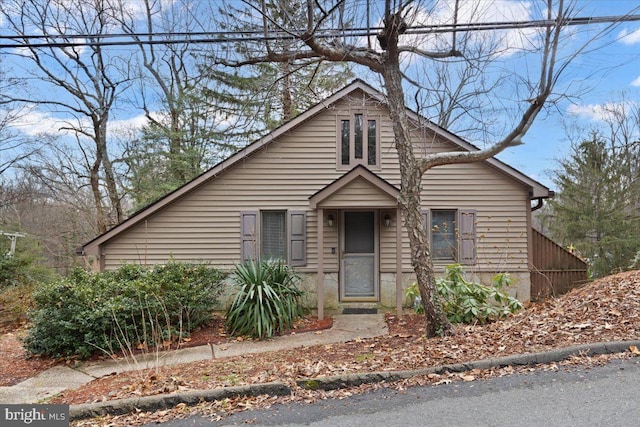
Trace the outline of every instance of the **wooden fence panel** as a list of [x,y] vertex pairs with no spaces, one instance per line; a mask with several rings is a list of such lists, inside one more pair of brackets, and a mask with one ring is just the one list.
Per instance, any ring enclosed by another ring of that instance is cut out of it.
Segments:
[[531,301],[539,301],[549,297],[561,295],[578,286],[588,282],[588,267],[586,262],[554,242],[533,228],[532,237],[532,246],[533,250],[532,257],[533,266],[531,274]]

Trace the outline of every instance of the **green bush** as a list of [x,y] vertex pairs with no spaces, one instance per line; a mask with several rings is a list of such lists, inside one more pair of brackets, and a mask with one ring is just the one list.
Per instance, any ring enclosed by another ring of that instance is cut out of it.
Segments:
[[[437,278],[436,283],[437,290],[443,301],[443,307],[448,318],[453,323],[486,323],[507,316],[523,307],[520,302],[503,291],[503,287],[508,287],[512,281],[507,273],[501,273],[494,276],[492,286],[469,282],[464,279],[464,269],[459,263],[446,266],[446,274],[444,278]],[[423,308],[419,300],[419,292],[416,283],[407,289],[406,294],[412,301],[418,301],[414,307],[416,312],[423,313]]]
[[23,325],[27,320],[27,312],[33,306],[32,294],[35,287],[34,283],[28,283],[20,286],[10,286],[0,290],[0,333],[6,331],[15,329]]
[[303,304],[304,292],[297,287],[300,279],[290,267],[278,260],[274,261],[249,262],[236,266],[234,281],[240,288],[226,314],[226,330],[233,335],[247,335],[259,339],[267,338],[292,327],[295,320],[304,315],[306,311]]
[[[33,236],[26,235],[17,239],[16,250],[13,255],[9,255],[11,244],[10,240],[4,236],[0,236],[0,291],[7,289],[13,286],[28,286],[38,282],[48,282],[54,279],[54,273],[52,269],[46,266],[41,247]],[[0,224],[0,229],[6,227]]]
[[49,284],[42,284],[34,294],[35,308],[30,314],[32,326],[25,338],[25,348],[31,353],[56,357],[73,356],[88,357],[100,349],[111,352],[132,346],[150,346],[158,344],[160,340],[179,339],[209,320],[222,290],[225,274],[215,269],[200,265],[171,262],[165,266],[147,268],[135,265],[125,265],[115,272],[92,273],[77,269],[68,277]]
[[12,257],[0,253],[0,290],[6,289],[12,286],[18,286],[29,285],[38,282],[47,282],[53,279],[54,276],[52,270],[42,265],[39,260],[27,254],[21,253],[17,253]]

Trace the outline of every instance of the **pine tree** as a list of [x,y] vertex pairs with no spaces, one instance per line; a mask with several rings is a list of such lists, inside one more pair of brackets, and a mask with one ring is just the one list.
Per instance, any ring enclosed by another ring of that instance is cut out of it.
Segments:
[[[264,41],[249,42],[241,41],[223,47],[222,51],[208,57],[203,63],[211,64],[205,70],[211,79],[219,83],[215,89],[219,101],[226,101],[226,105],[233,111],[235,105],[237,115],[243,115],[256,133],[263,134],[288,121],[346,85],[355,77],[350,63],[331,62],[316,58],[296,58],[293,54],[284,61],[269,62],[255,61],[255,57],[264,51]],[[270,16],[270,24],[286,33],[299,30],[306,21],[307,8],[300,1],[282,0],[269,0],[258,6]],[[220,29],[240,33],[261,34],[264,29],[261,22],[256,22],[253,11],[242,8],[235,8],[227,3],[217,14],[220,18],[234,16],[234,21],[219,22]],[[295,52],[302,44],[298,39],[282,37],[267,41],[267,51],[272,52]],[[237,69],[237,62],[246,60],[246,66],[241,69]],[[228,62],[227,57],[232,59]]]
[[583,257],[589,261],[593,276],[600,277],[629,266],[640,244],[640,216],[635,205],[630,176],[639,158],[630,158],[628,149],[621,149],[594,130],[589,138],[572,146],[572,151],[569,157],[561,161],[554,180],[559,189],[559,195],[551,201],[552,215],[551,230],[553,237],[567,247],[574,248]]

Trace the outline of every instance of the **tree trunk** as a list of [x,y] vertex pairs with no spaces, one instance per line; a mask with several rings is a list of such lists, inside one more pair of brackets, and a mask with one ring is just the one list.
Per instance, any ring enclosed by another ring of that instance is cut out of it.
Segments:
[[102,234],[107,231],[107,222],[105,218],[104,208],[102,202],[102,198],[100,188],[100,182],[99,171],[101,162],[101,158],[97,156],[90,170],[90,184],[96,210],[96,225],[98,233]]
[[293,103],[291,91],[292,91],[290,79],[290,68],[288,63],[283,63],[283,79],[282,94],[283,116],[283,122],[286,122],[293,118]]
[[430,248],[427,238],[426,227],[422,218],[420,193],[422,173],[419,163],[415,157],[412,145],[402,86],[402,77],[397,64],[386,62],[383,67],[383,74],[388,100],[389,112],[393,125],[396,149],[398,153],[401,173],[401,182],[400,203],[405,219],[405,223],[409,237],[411,252],[411,259],[423,303],[426,323],[426,335],[430,337],[438,335],[449,335],[453,329],[444,312],[440,297],[436,288],[435,277]]
[[107,227],[120,223],[124,218],[122,205],[116,180],[115,172],[108,153],[107,142],[107,131],[108,113],[99,117],[94,118],[95,136],[95,141],[97,148],[97,156],[104,170],[105,174],[104,178],[107,190],[107,194],[111,205],[111,208],[115,214],[115,219],[113,215],[105,216],[104,221]]

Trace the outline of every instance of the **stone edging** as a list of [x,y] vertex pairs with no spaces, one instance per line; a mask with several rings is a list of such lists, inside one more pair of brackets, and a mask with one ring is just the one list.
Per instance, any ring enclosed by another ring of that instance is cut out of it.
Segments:
[[[401,380],[421,375],[440,374],[447,372],[462,372],[478,369],[498,368],[513,365],[519,366],[541,364],[561,361],[575,355],[595,356],[593,355],[620,353],[628,351],[630,346],[634,345],[640,348],[640,340],[632,340],[578,345],[537,353],[529,353],[433,367],[413,370],[360,373],[296,380],[297,386],[310,390],[332,390],[376,382]],[[205,401],[212,401],[241,396],[256,396],[264,394],[283,396],[293,393],[291,386],[277,382],[230,387],[208,390],[193,390],[184,392],[122,399],[96,403],[75,405],[70,405],[70,420],[76,420],[107,415],[120,415],[135,411],[154,411],[170,408],[182,403],[193,405]]]

